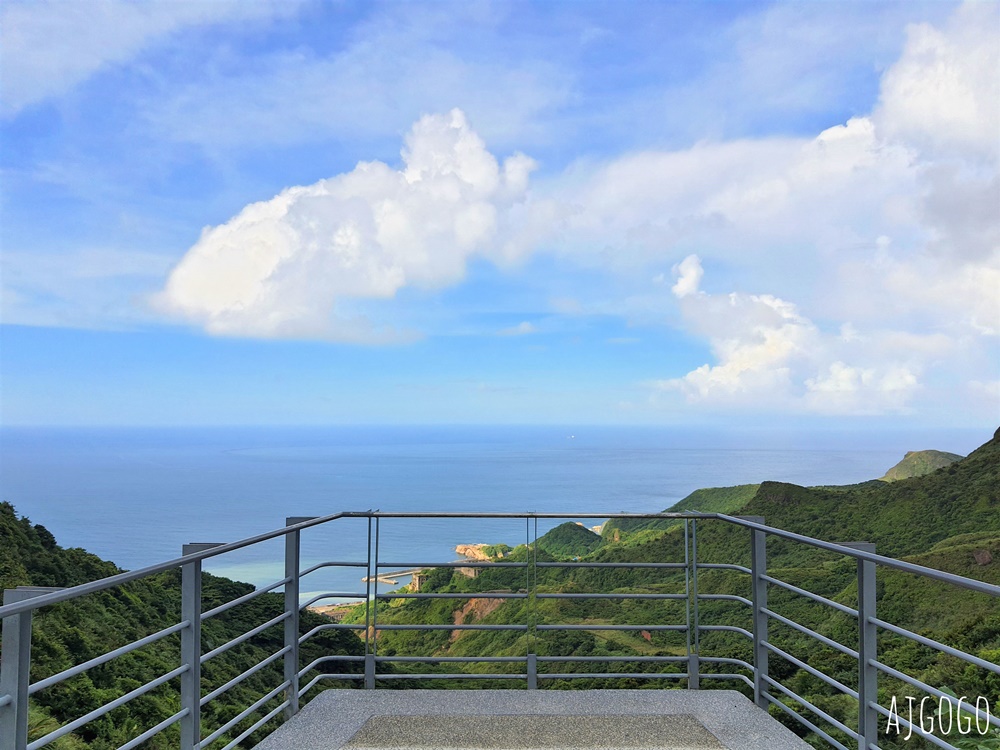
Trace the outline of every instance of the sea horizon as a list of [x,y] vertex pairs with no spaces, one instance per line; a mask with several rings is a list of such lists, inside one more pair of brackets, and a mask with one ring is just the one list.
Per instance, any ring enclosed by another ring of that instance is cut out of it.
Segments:
[[[884,431],[879,433],[589,425],[355,425],[322,427],[2,427],[0,433],[0,500],[10,502],[19,514],[49,529],[62,547],[82,547],[129,570],[177,557],[184,542],[231,542],[282,526],[286,517],[377,509],[387,512],[540,512],[573,514],[664,511],[696,489],[773,481],[806,485],[849,484],[879,478],[909,450],[934,449],[966,454],[991,437],[981,430],[938,430],[936,444],[918,442],[926,436]],[[448,561],[454,559],[456,544],[504,542],[512,545],[525,541],[525,522],[434,521],[383,522],[383,559]],[[209,563],[209,571],[259,586],[279,577],[277,550],[261,546]],[[304,562],[335,558],[363,559],[365,534],[359,527],[345,534],[343,527],[304,535]],[[357,588],[356,577],[330,575],[318,585]],[[559,521],[539,525],[540,534]]]

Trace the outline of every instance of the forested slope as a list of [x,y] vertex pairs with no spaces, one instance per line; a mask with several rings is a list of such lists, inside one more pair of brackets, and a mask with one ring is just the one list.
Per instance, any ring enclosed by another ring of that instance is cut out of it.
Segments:
[[[180,572],[172,571],[40,610],[33,618],[32,681],[38,680],[173,625],[180,620]],[[40,735],[82,715],[179,666],[179,635],[173,635],[35,694],[32,716],[33,736]],[[45,528],[18,517],[10,503],[0,503],[0,586],[7,589],[22,585],[67,587],[120,573],[119,567],[81,549],[63,549]],[[75,734],[50,746],[57,748],[115,748],[180,710],[176,679],[78,730]],[[281,613],[283,606],[282,594],[267,593],[203,623],[203,651],[217,647]],[[216,688],[281,648],[284,642],[280,623],[203,666],[203,692]],[[204,706],[202,720],[204,735],[216,729],[282,681],[280,660]],[[303,664],[323,653],[363,653],[363,644],[351,633],[337,631],[321,633],[303,647]],[[250,585],[215,576],[203,574],[204,611],[254,590]],[[176,725],[143,746],[163,750],[179,745]],[[306,611],[302,619],[303,631],[329,621]],[[231,739],[251,724],[257,715],[237,726],[225,736]]]

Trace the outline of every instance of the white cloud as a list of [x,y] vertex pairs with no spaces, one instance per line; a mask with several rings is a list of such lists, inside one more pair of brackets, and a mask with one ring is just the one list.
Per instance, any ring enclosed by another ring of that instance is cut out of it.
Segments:
[[185,28],[235,20],[273,17],[295,11],[299,3],[250,3],[228,0],[173,2],[162,0],[138,3],[121,0],[89,0],[85,2],[69,2],[65,0],[13,0],[0,6],[0,42],[2,46],[3,114],[9,116],[33,104],[65,93],[105,67],[125,63],[147,48],[173,33]]
[[[949,354],[954,344],[942,335],[922,336],[891,331],[876,331],[862,337],[850,322],[835,332],[824,332],[803,314],[796,305],[773,296],[738,293],[712,294],[695,290],[677,296],[687,327],[708,339],[716,364],[704,364],[681,377],[654,382],[657,391],[682,393],[688,402],[713,407],[744,408],[829,414],[875,414],[907,411],[921,387],[919,377],[927,363]],[[685,260],[689,269],[699,267],[697,256]],[[678,266],[674,274],[683,279],[686,271]]]
[[522,322],[514,326],[502,329],[496,333],[502,336],[518,336],[534,334],[538,331],[537,327],[529,321],[522,321]]
[[837,360],[831,364],[826,372],[804,381],[807,389],[806,403],[811,411],[835,414],[881,413],[885,411],[904,411],[910,401],[919,390],[918,377],[905,366],[894,366],[879,372],[874,368],[853,367]]
[[697,292],[703,275],[703,270],[698,256],[693,254],[688,256],[680,263],[675,266],[673,270],[678,279],[672,288],[673,293],[680,299]]
[[958,9],[942,30],[925,23],[909,26],[906,46],[901,57],[883,76],[879,104],[874,117],[886,138],[905,142],[930,158],[959,155],[996,162],[1000,152],[997,124],[1000,120],[1000,49],[1000,13],[996,4],[987,2],[967,2]]
[[500,165],[469,126],[462,112],[454,109],[449,115],[424,116],[407,135],[400,171],[380,162],[360,163],[353,171],[308,186],[289,188],[270,200],[252,204],[224,225],[207,229],[172,272],[163,292],[154,301],[160,309],[200,324],[213,334],[267,337],[299,337],[368,342],[396,340],[400,332],[383,329],[350,311],[352,300],[389,299],[405,286],[432,290],[461,281],[468,259],[476,255],[508,263],[517,253],[507,241],[511,212],[525,197],[533,161],[518,153]]

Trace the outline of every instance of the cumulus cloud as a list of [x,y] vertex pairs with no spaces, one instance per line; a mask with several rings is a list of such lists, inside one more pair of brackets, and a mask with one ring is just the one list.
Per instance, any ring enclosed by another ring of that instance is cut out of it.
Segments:
[[0,6],[0,42],[4,50],[0,60],[4,89],[2,112],[8,117],[30,105],[64,93],[107,66],[124,63],[168,35],[187,27],[237,20],[272,17],[295,11],[298,3],[247,3],[231,0],[180,2],[157,1],[138,3],[121,0],[90,0],[84,3],[55,0],[13,0]]
[[925,23],[911,25],[907,32],[907,42],[900,58],[882,77],[879,105],[874,117],[886,138],[905,142],[930,158],[959,155],[996,162],[1000,152],[997,124],[1000,120],[1000,44],[996,33],[1000,23],[997,6],[992,3],[968,2],[957,10],[944,28],[939,29]]
[[[699,143],[686,150],[630,154],[595,166],[579,165],[586,179],[568,189],[578,210],[567,219],[562,252],[596,265],[645,266],[674,258],[672,291],[685,328],[705,339],[715,359],[682,377],[663,380],[656,385],[700,404],[780,405],[791,409],[855,414],[911,409],[929,371],[945,372],[956,360],[995,363],[995,345],[987,339],[1000,333],[1000,181],[997,152],[1000,147],[1000,43],[995,33],[1000,21],[1000,5],[970,2],[939,28],[924,24],[910,27],[901,57],[883,74],[879,100],[871,113],[830,127],[812,138],[765,138]],[[707,294],[702,291],[702,258],[746,288],[763,288],[772,294]]]
[[350,314],[351,301],[392,298],[401,288],[436,289],[462,280],[468,259],[476,255],[507,263],[517,256],[517,245],[507,241],[511,213],[525,198],[534,161],[518,153],[499,164],[457,109],[448,114],[422,117],[407,135],[400,170],[379,162],[360,163],[353,171],[306,186],[289,188],[270,200],[249,205],[228,223],[206,230],[171,273],[164,290],[154,301],[159,309],[200,324],[213,334],[267,337],[302,337],[366,342],[393,341],[401,332],[380,328],[363,316]]
[[658,391],[679,392],[691,403],[713,406],[762,408],[836,414],[867,414],[906,411],[920,387],[918,376],[926,359],[947,353],[949,342],[945,337],[879,332],[862,338],[849,322],[835,332],[824,332],[794,304],[774,296],[739,293],[711,294],[680,283],[701,269],[698,256],[690,256],[673,271],[679,282],[674,288],[688,329],[708,339],[716,364],[704,364],[681,377],[655,382]]

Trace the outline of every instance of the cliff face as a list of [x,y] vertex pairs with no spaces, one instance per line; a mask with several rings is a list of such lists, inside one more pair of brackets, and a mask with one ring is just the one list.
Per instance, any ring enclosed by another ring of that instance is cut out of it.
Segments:
[[486,547],[492,546],[482,543],[477,544],[462,544],[455,546],[455,552],[471,560],[484,561],[488,561],[492,558],[484,551]]

